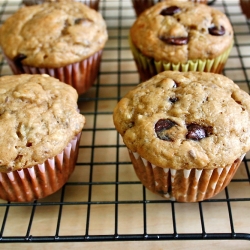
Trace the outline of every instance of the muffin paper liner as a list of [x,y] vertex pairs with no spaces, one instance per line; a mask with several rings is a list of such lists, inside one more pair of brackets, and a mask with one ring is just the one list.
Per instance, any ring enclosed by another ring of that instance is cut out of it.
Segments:
[[93,55],[86,59],[79,62],[67,65],[63,67],[57,68],[41,68],[22,65],[21,63],[17,63],[13,60],[9,59],[5,54],[5,57],[14,75],[15,74],[21,74],[25,73],[30,74],[47,74],[58,79],[63,82],[67,83],[76,89],[79,95],[84,93],[93,85],[95,81],[99,71],[102,54],[102,49]]
[[224,189],[230,182],[243,159],[245,154],[239,158],[230,166],[224,168],[208,169],[189,169],[177,170],[169,168],[163,168],[155,166],[143,158],[138,155],[140,154],[129,151],[129,155],[136,173],[142,184],[151,191],[169,200],[175,200],[181,202],[196,202],[211,198]]
[[98,12],[99,8],[99,0],[74,0],[80,2],[81,2],[85,4],[91,8],[97,10]]
[[241,7],[242,13],[247,17],[245,18],[250,19],[250,1],[248,0],[240,0],[239,2]]
[[129,37],[129,42],[132,53],[139,73],[141,80],[145,81],[163,71],[167,71],[168,70],[184,72],[191,71],[209,72],[216,73],[221,73],[227,60],[232,48],[233,44],[222,54],[214,59],[194,60],[190,60],[186,63],[180,63],[176,64],[168,62],[168,63],[163,62],[159,61],[158,62],[153,59],[143,55],[134,45]]
[[55,192],[61,188],[66,182],[75,168],[75,164],[77,159],[81,132],[75,138],[70,141],[65,149],[59,154],[54,157],[47,160],[42,164],[36,165],[30,168],[26,168],[7,173],[0,173],[0,197],[1,199],[13,202],[27,202],[43,198]]

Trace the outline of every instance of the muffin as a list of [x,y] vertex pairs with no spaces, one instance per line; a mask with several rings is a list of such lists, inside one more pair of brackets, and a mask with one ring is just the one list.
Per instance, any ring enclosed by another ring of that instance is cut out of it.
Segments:
[[144,12],[139,16],[130,29],[130,45],[138,70],[141,80],[145,81],[157,74],[165,70],[192,71],[197,71],[217,73],[221,73],[226,62],[233,45],[233,29],[226,15],[219,11],[207,5],[190,2],[176,1],[169,0],[157,4]]
[[[137,16],[138,16],[145,10],[153,6],[157,3],[163,1],[161,0],[132,0],[133,7]],[[179,1],[191,1],[199,3],[207,4],[211,4],[216,1],[214,0],[209,1],[207,0],[176,0]]]
[[99,9],[99,0],[24,0],[22,1],[24,5],[29,6],[33,5],[40,4],[47,2],[70,2],[75,1],[83,3],[89,6],[89,7],[94,9],[97,10]]
[[140,84],[124,96],[115,107],[113,117],[115,127],[123,139],[124,143],[128,149],[131,160],[138,178],[147,189],[165,198],[182,202],[192,202],[201,201],[213,197],[227,186],[241,162],[245,154],[250,148],[250,96],[242,90],[232,81],[223,75],[206,72],[188,72],[166,71],[160,73],[149,80]]
[[239,2],[241,7],[242,13],[248,18],[246,19],[250,19],[250,0],[241,0]]
[[34,75],[24,74],[22,75],[16,75],[0,77],[0,110],[1,114],[0,121],[1,132],[0,141],[0,198],[9,201],[27,202],[43,198],[59,190],[65,183],[73,171],[76,163],[81,132],[85,122],[85,117],[79,113],[77,105],[77,93],[75,89],[68,85],[54,78],[47,75]]
[[23,7],[6,20],[4,24],[0,27],[0,45],[5,56],[14,74],[21,74],[25,73],[32,74],[43,74],[45,73],[57,78],[61,81],[73,86],[79,94],[86,92],[94,83],[98,74],[103,49],[107,40],[107,33],[105,21],[99,13],[83,4],[78,2],[67,2],[65,3],[46,3],[27,7]]

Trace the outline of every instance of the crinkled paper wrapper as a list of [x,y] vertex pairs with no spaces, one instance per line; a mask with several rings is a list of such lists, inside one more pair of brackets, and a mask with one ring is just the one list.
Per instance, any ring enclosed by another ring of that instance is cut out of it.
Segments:
[[21,63],[15,63],[15,61],[10,59],[5,55],[5,57],[14,75],[15,74],[25,74],[23,73],[32,74],[47,74],[60,80],[61,81],[70,85],[76,89],[79,95],[85,93],[94,83],[96,79],[99,72],[100,65],[102,54],[102,49],[88,58],[76,63],[70,64],[63,67],[57,68],[41,68],[22,65]]
[[250,19],[250,0],[240,0],[240,4],[242,12],[246,17],[248,19]]
[[153,59],[143,55],[135,46],[129,37],[129,42],[130,46],[141,80],[145,81],[163,71],[167,71],[167,70],[184,72],[193,71],[208,72],[217,73],[221,73],[228,58],[232,48],[233,44],[222,54],[214,59],[194,60],[190,60],[186,63],[180,63],[176,64],[168,62],[169,63],[162,62],[160,61],[158,62]]
[[224,168],[218,168],[210,170],[208,169],[201,169],[177,170],[169,168],[163,168],[155,166],[143,158],[139,156],[139,154],[129,150],[129,154],[135,171],[139,179],[144,186],[151,191],[165,198],[165,199],[182,202],[196,202],[211,198],[220,192],[229,184],[240,164],[245,154],[240,158],[236,159],[232,165]]
[[75,168],[75,164],[77,160],[81,132],[75,138],[70,141],[65,149],[59,154],[54,157],[47,160],[42,164],[36,165],[32,167],[7,173],[0,173],[0,197],[1,199],[13,202],[29,202],[34,200],[43,198],[58,191],[67,181],[70,176]]

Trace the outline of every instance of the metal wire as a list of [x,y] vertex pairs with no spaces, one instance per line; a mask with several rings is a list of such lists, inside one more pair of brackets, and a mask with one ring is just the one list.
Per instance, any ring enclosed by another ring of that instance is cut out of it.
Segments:
[[[20,203],[0,202],[0,242],[66,242],[154,240],[178,240],[241,239],[250,240],[250,218],[248,214],[235,215],[239,208],[250,205],[250,179],[249,166],[250,156],[246,155],[240,168],[240,172],[220,195],[208,200],[192,204],[181,204],[156,197],[149,193],[129,170],[131,166],[130,160],[126,157],[125,148],[119,136],[111,122],[113,107],[126,91],[139,83],[139,78],[131,56],[127,40],[127,36],[131,23],[136,19],[130,0],[124,1],[116,1],[102,0],[100,6],[100,11],[107,22],[109,34],[109,41],[104,50],[104,55],[100,72],[96,83],[89,92],[79,97],[79,107],[90,123],[83,130],[78,161],[76,165],[76,173],[59,192],[45,199],[27,203]],[[250,48],[250,24],[241,13],[237,0],[230,1],[218,0],[213,3],[214,7],[222,10],[229,18],[233,25],[235,33],[235,45],[223,73],[234,80],[243,89],[249,92],[250,54],[244,52]],[[12,1],[4,0],[0,5],[0,25],[10,15],[21,6],[20,1]],[[227,227],[217,230],[217,228],[211,229],[210,220],[214,220],[215,212],[219,209],[224,211]],[[18,233],[13,235],[10,229],[11,220],[21,220],[17,213],[13,213],[16,209],[25,211]],[[4,58],[0,55],[0,75],[12,74]],[[185,231],[185,226],[188,226],[189,220],[185,215],[192,216],[192,223],[196,225],[197,231]],[[46,225],[51,223],[50,231],[38,232],[43,220]],[[238,222],[243,220],[245,224],[245,228],[239,228]],[[133,225],[134,218],[139,218],[140,225]],[[95,225],[93,218],[97,216],[100,222]],[[156,219],[158,212],[162,214],[161,219]],[[109,134],[116,139],[109,141]],[[75,222],[75,227],[71,225],[71,220]],[[183,229],[183,221],[188,220]],[[107,139],[99,140],[101,136]]]

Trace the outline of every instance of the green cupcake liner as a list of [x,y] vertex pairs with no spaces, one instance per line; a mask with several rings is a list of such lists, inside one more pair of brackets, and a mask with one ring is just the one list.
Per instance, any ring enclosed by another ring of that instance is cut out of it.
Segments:
[[156,61],[152,58],[143,55],[135,46],[129,37],[129,42],[130,46],[140,77],[142,81],[148,80],[149,79],[160,72],[169,70],[174,71],[179,71],[183,72],[192,71],[208,72],[217,73],[221,73],[232,49],[233,43],[231,45],[224,53],[217,57],[213,59],[204,59],[190,60],[186,63],[178,63],[176,64],[169,62]]

